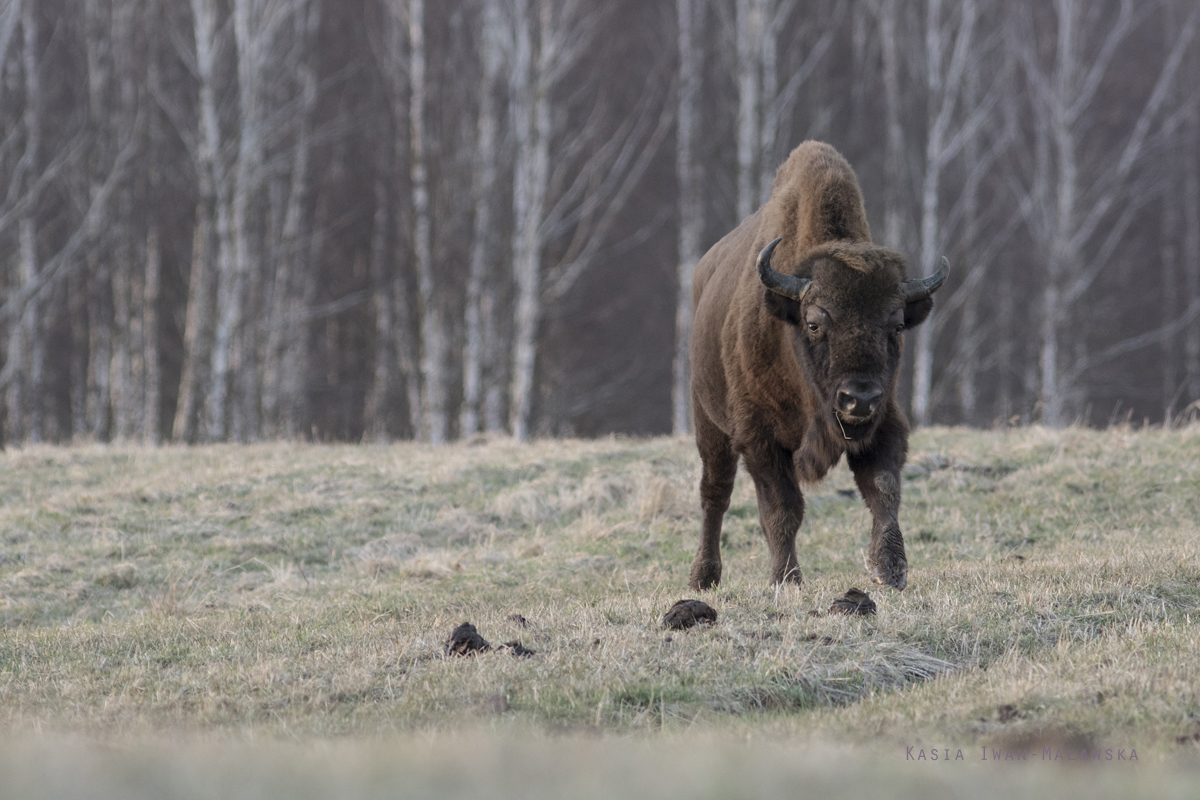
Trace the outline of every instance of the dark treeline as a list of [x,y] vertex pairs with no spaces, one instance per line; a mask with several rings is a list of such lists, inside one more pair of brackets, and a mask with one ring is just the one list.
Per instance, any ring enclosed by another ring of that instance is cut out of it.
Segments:
[[909,335],[903,395],[915,423],[1105,422],[1115,417],[1175,422],[1200,402],[1200,6],[1190,0],[674,0],[189,0],[0,0],[0,402],[5,443],[78,440],[209,441],[288,438],[446,441],[490,430],[525,436],[685,432],[691,268],[706,249],[765,199],[775,169],[798,142],[815,137],[838,146],[860,174],[875,239],[908,253],[911,274],[930,274],[943,254],[954,268],[930,321]]

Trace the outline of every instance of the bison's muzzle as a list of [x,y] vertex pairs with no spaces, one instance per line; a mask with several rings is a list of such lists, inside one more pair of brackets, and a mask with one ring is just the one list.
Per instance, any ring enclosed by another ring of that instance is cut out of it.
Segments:
[[853,424],[868,422],[878,409],[883,395],[883,388],[878,380],[849,379],[843,382],[837,392],[835,404],[839,417],[846,422]]

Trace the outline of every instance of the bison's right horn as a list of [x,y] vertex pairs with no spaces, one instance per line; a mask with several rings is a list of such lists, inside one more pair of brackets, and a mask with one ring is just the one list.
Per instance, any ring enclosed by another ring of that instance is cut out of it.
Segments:
[[936,291],[945,281],[949,273],[949,263],[947,258],[943,257],[938,271],[934,274],[925,278],[908,280],[902,283],[901,290],[905,302],[909,303],[926,298]]
[[812,284],[811,279],[781,273],[775,270],[769,265],[773,251],[782,239],[778,237],[761,251],[756,262],[756,267],[761,281],[765,287],[774,292],[790,299],[800,302]]

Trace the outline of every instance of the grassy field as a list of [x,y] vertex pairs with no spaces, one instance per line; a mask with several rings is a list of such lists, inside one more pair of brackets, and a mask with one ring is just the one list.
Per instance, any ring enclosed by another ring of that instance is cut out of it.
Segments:
[[[661,626],[663,612],[684,596],[698,531],[698,458],[686,439],[549,441],[520,446],[503,439],[449,447],[268,445],[149,449],[129,447],[30,448],[0,454],[0,796],[121,796],[254,796],[392,796],[397,787],[439,796],[611,796],[620,792],[720,798],[735,791],[797,797],[801,785],[851,797],[904,784],[924,796],[1002,796],[1040,786],[1051,796],[1120,796],[1134,790],[1190,798],[1200,780],[1200,426],[1180,430],[926,430],[912,437],[901,519],[908,543],[909,587],[902,593],[868,584],[863,564],[870,522],[844,465],[806,493],[809,509],[797,543],[805,585],[778,589],[766,585],[768,562],[749,479],[740,474],[725,527],[723,585],[702,597],[719,611],[717,625],[672,633]],[[524,659],[500,649],[466,658],[442,657],[447,634],[466,620],[494,645],[517,640],[537,653]],[[870,592],[879,614],[866,618],[820,613],[852,585]]]

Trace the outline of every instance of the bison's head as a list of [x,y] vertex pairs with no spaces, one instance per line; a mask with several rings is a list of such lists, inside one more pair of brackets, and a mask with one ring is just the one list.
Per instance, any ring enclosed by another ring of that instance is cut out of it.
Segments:
[[905,280],[905,259],[897,252],[877,245],[837,242],[820,246],[806,253],[800,263],[786,275],[770,267],[771,256],[780,238],[763,248],[756,263],[770,312],[793,326],[802,369],[827,413],[827,421],[848,440],[868,440],[879,423],[894,392],[903,345],[902,332],[923,322],[932,310],[932,295],[947,278],[949,265],[944,258],[938,272],[928,278]]

